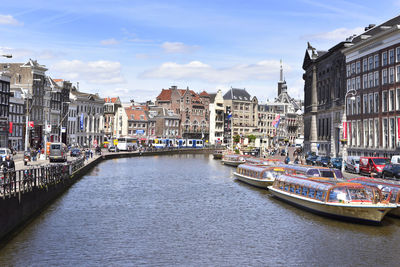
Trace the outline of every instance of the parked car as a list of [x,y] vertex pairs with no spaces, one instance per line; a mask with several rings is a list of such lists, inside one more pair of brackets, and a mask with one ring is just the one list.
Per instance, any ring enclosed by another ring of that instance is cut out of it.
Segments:
[[307,157],[306,160],[306,164],[312,165],[316,165],[316,161],[318,156],[315,156],[311,155]]
[[340,157],[338,158],[331,158],[330,162],[330,166],[333,168],[335,168],[341,170],[342,166],[342,158]]
[[356,173],[360,173],[359,164],[360,161],[360,157],[358,156],[348,156],[345,165],[345,170],[349,172]]
[[316,160],[316,165],[321,166],[327,167],[328,166],[330,161],[330,157],[328,156],[319,156]]
[[390,163],[388,164],[386,164],[382,171],[382,177],[383,179],[392,178],[400,179],[400,164],[396,164]]
[[73,157],[78,157],[82,155],[80,154],[82,154],[80,149],[76,148],[72,148],[70,152],[70,156]]
[[389,161],[389,159],[384,157],[360,157],[359,169],[361,174],[372,175],[370,174],[375,173],[379,176],[381,176],[383,168]]
[[119,152],[119,149],[115,146],[110,146],[108,149],[109,152]]
[[391,162],[393,164],[400,164],[400,156],[398,155],[394,155],[393,157],[392,155]]
[[0,153],[1,161],[4,161],[6,156],[9,155],[11,159],[13,158],[13,154],[10,149],[6,148],[0,148]]

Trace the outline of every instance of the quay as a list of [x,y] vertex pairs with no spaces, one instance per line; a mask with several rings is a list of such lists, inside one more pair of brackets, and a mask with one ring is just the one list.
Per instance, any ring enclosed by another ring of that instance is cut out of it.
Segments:
[[30,162],[28,166],[24,166],[23,160],[17,157],[15,162],[16,170],[4,175],[7,179],[2,178],[2,183],[0,187],[0,244],[4,244],[8,240],[17,234],[18,230],[35,217],[48,205],[58,197],[95,166],[104,160],[119,158],[162,155],[181,154],[189,154],[212,153],[213,148],[206,148],[198,149],[184,148],[182,149],[159,149],[152,151],[116,152],[114,153],[103,151],[101,155],[94,155],[86,159],[82,156],[78,158],[68,158],[67,163],[55,163],[49,164],[47,160],[39,160]]

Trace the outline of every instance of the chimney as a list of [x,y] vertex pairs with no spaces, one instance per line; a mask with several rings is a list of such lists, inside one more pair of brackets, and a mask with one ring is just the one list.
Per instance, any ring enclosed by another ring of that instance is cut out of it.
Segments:
[[170,89],[176,90],[178,88],[176,87],[178,86],[174,85],[170,87],[172,88]]

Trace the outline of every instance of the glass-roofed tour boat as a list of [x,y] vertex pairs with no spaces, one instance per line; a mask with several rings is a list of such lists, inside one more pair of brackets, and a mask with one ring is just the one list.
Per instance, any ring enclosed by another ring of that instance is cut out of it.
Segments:
[[384,218],[385,214],[397,206],[389,203],[384,203],[381,192],[378,188],[364,185],[358,183],[336,182],[328,178],[305,178],[287,175],[281,175],[275,179],[272,186],[267,187],[273,195],[293,205],[324,215],[353,221],[379,223]]
[[235,154],[225,154],[224,156],[223,154],[222,161],[221,159],[222,164],[228,165],[236,167],[241,164],[245,163],[245,158],[243,155]]
[[258,187],[267,189],[274,181],[276,177],[284,173],[284,169],[279,167],[271,167],[260,165],[254,165],[245,163],[247,164],[242,164],[237,167],[236,172],[234,172],[235,177],[239,180],[248,184]]

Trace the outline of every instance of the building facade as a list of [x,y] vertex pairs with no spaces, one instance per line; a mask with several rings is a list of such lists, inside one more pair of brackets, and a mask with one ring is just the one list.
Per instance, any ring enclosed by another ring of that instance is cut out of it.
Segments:
[[209,106],[210,114],[210,129],[209,140],[210,144],[215,145],[224,143],[224,123],[225,117],[224,100],[221,89],[214,94],[210,94],[210,102]]
[[117,112],[118,108],[121,107],[121,102],[119,98],[120,97],[106,97],[108,98],[104,98],[105,103],[104,106],[104,130],[105,138],[109,141],[116,138],[117,134],[117,129],[115,123],[115,119]]
[[304,145],[305,151],[312,151],[324,155],[335,157],[342,155],[342,146],[340,141],[342,134],[342,119],[344,108],[344,100],[346,92],[345,68],[345,55],[341,51],[351,44],[349,40],[336,45],[327,51],[318,51],[309,44],[307,48],[303,62],[303,69],[305,72],[303,75],[304,83]]
[[8,137],[9,135],[9,108],[10,88],[10,84],[11,76],[7,73],[1,72],[0,75],[0,147],[8,147],[9,143]]
[[22,97],[22,92],[21,88],[10,88],[9,111],[9,127],[8,147],[10,147],[17,151],[20,151],[24,149],[23,131],[25,123],[25,112],[24,101]]
[[169,139],[176,139],[180,138],[181,134],[180,129],[180,116],[176,114],[171,110],[161,107],[151,107],[148,114],[151,121],[155,122],[154,134],[150,130],[149,132],[150,138],[154,140],[158,138]]
[[368,26],[365,32],[352,39],[352,46],[343,50],[346,57],[346,70],[345,74],[347,94],[346,103],[346,114],[343,118],[344,126],[343,137],[347,142],[348,147],[347,151],[349,155],[368,156],[391,156],[400,152],[400,136],[399,132],[400,126],[400,30],[398,26],[400,22],[400,15],[377,26],[373,25]]

